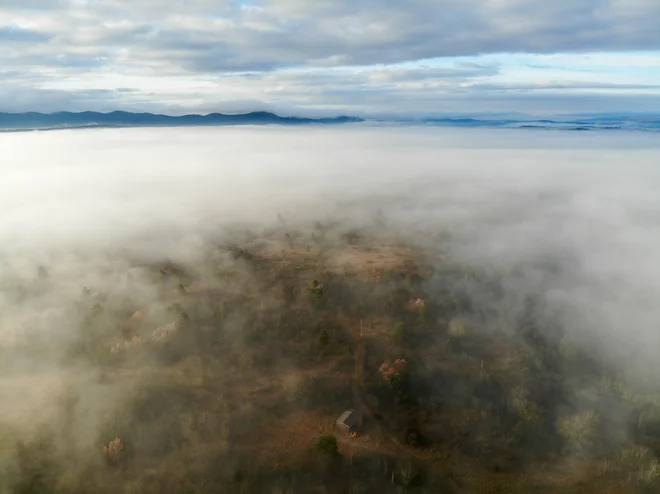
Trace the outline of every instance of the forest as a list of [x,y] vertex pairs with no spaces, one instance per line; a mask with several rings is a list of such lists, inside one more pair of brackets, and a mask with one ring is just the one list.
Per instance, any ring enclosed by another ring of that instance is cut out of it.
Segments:
[[[57,262],[35,266],[31,276],[4,277],[0,289],[4,302],[33,310],[33,319],[15,321],[15,337],[0,346],[0,492],[21,494],[128,493],[403,493],[660,493],[660,388],[648,371],[612,358],[593,336],[575,331],[541,292],[520,282],[531,272],[543,277],[554,277],[567,267],[550,261],[486,267],[466,264],[445,245],[442,232],[428,232],[425,237],[400,236],[374,228],[356,229],[327,221],[303,227],[277,227],[256,231],[238,229],[216,241],[205,241],[188,260],[114,254],[94,263],[99,275],[62,278]],[[338,430],[334,422],[346,410],[355,410],[360,423],[350,435]]]

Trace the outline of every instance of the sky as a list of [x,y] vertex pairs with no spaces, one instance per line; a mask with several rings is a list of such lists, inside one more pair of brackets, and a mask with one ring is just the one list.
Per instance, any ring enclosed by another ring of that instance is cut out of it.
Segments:
[[660,0],[643,0],[250,0],[0,0],[0,111],[152,111],[172,114],[268,110],[291,115],[353,115],[538,114],[617,112],[660,112]]

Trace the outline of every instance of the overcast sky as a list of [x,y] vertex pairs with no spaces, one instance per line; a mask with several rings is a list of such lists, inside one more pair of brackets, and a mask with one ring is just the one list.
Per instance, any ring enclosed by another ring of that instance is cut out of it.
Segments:
[[507,112],[546,114],[570,112],[632,111],[660,111],[660,0],[130,0],[0,0],[0,111],[123,110],[159,111],[167,113],[266,110],[292,114],[363,114],[397,113],[424,114]]

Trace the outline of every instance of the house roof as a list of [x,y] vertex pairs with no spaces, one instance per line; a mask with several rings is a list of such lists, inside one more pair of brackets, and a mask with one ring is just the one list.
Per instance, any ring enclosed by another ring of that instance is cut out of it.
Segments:
[[357,421],[357,414],[353,411],[355,410],[346,410],[337,420],[337,424],[343,424],[349,426],[356,425]]

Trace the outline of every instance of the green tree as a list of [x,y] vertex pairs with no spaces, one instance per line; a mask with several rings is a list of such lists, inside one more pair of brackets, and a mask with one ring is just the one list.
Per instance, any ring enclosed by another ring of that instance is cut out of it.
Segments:
[[571,416],[560,418],[557,422],[557,431],[567,442],[571,448],[578,452],[582,453],[588,451],[593,445],[599,430],[600,420],[600,416],[596,411],[590,410],[586,410]]
[[402,345],[406,343],[407,339],[407,332],[405,326],[401,323],[396,323],[393,328],[393,336],[395,341],[398,345]]
[[318,341],[321,346],[326,346],[328,345],[330,341],[330,337],[328,333],[325,329],[323,329],[319,332]]
[[331,456],[335,456],[339,454],[338,447],[338,442],[336,437],[332,435],[325,435],[320,437],[317,443],[316,448],[323,453]]

